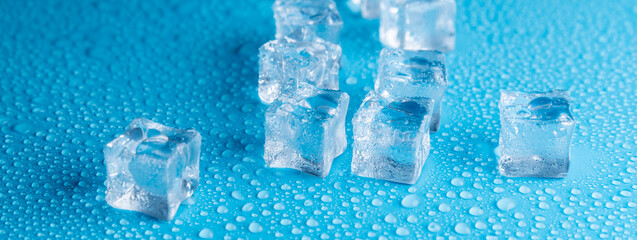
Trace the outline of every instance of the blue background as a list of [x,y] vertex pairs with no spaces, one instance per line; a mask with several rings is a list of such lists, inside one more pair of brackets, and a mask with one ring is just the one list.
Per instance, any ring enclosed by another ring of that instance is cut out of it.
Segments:
[[[456,50],[447,56],[449,86],[443,106],[442,130],[432,135],[433,148],[418,182],[411,186],[350,175],[351,147],[336,160],[329,176],[323,179],[292,171],[267,169],[262,158],[264,139],[264,107],[257,98],[257,48],[275,36],[270,1],[252,0],[218,1],[164,1],[0,0],[0,238],[110,238],[196,239],[200,237],[229,238],[376,238],[381,237],[430,238],[441,236],[448,238],[590,238],[637,239],[636,77],[637,69],[637,2],[633,0],[596,1],[458,1]],[[145,117],[170,126],[196,128],[202,135],[201,184],[191,199],[184,202],[173,221],[159,221],[135,212],[113,209],[104,202],[105,169],[102,148],[137,117]],[[570,89],[573,99],[572,109],[577,125],[572,146],[571,168],[568,177],[559,180],[503,177],[498,174],[494,148],[498,145],[499,121],[497,104],[500,89],[519,90],[547,90],[553,88]],[[351,95],[347,128],[351,143],[351,118],[366,92],[372,88],[381,46],[378,40],[378,21],[366,21],[350,11],[344,2],[337,2],[343,19],[341,88]]]

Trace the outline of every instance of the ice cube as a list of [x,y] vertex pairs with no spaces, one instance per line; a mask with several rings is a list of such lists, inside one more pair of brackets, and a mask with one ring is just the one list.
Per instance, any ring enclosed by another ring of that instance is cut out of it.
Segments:
[[501,174],[510,177],[532,177],[561,178],[565,177],[568,171],[570,162],[570,144],[575,125],[574,120],[569,110],[570,96],[567,91],[553,90],[548,92],[532,92],[502,91],[499,104],[501,128],[500,133],[500,150],[499,169]]
[[341,52],[341,46],[327,42],[303,31],[297,31],[294,33],[303,36],[301,40],[297,40],[286,37],[268,42],[259,49],[259,82],[258,93],[262,102],[268,104],[275,100],[285,88],[293,88],[299,83],[308,83],[320,88],[338,90],[339,88],[339,76]]
[[453,50],[455,46],[455,25],[456,5],[455,0],[382,0],[380,10],[380,39],[383,44],[388,47],[415,50],[438,50],[444,52],[448,52]]
[[360,7],[361,15],[363,18],[370,19],[378,19],[380,16],[380,1],[382,0],[362,0],[361,3]]
[[115,208],[141,212],[163,220],[169,220],[173,218],[181,202],[192,195],[199,183],[199,161],[201,141],[201,135],[194,129],[175,129],[156,123],[144,118],[136,118],[128,127],[126,131],[104,147],[104,156],[108,174],[106,182],[107,189],[105,198],[108,204]]
[[305,28],[315,33],[320,38],[334,43],[338,43],[339,36],[343,23],[339,13],[333,0],[276,0],[273,6],[274,17],[276,24],[276,38],[282,38],[286,36],[300,28]]
[[361,1],[362,0],[348,0],[346,4],[350,9],[353,13],[360,13]]
[[270,105],[266,113],[264,158],[269,167],[278,168],[292,168],[322,177],[324,177],[329,173],[333,159],[342,154],[347,145],[345,129],[345,119],[349,102],[349,97],[347,93],[341,91],[320,89],[308,87],[294,95],[284,94]]
[[447,87],[447,81],[445,63],[445,56],[441,52],[428,50],[422,51],[415,51],[387,48],[382,50],[379,62],[379,69],[378,78],[375,84],[375,91],[380,92],[386,91],[391,95],[395,97],[422,97],[433,98],[435,105],[431,119],[430,130],[434,132],[439,130],[441,114],[442,100]]
[[416,182],[430,151],[429,126],[434,100],[430,98],[418,97],[406,97],[394,98],[385,93],[370,92],[366,97],[352,120],[354,133],[353,152],[353,157],[351,165],[352,173],[365,177],[382,179],[397,182],[411,184]]

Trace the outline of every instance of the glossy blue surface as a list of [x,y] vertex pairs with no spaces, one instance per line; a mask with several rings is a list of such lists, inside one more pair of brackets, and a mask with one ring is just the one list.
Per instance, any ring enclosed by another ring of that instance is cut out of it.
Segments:
[[[263,158],[265,106],[260,104],[257,94],[257,47],[273,38],[275,30],[270,1],[254,0],[220,1],[142,1],[18,0],[0,3],[0,238],[20,239],[25,238],[151,238],[162,239],[306,237],[313,238],[431,238],[438,236],[475,239],[490,236],[501,238],[637,239],[637,130],[636,78],[637,66],[637,2],[630,0],[604,1],[458,1],[456,50],[447,55],[449,85],[444,103],[441,130],[432,135],[432,149],[419,181],[412,186],[352,176],[350,171],[351,153],[351,118],[366,92],[372,88],[380,46],[378,39],[378,21],[367,21],[351,13],[343,1],[337,4],[345,24],[342,35],[343,63],[341,86],[351,97],[347,127],[350,146],[334,163],[331,173],[324,179],[297,172],[265,168]],[[202,134],[201,183],[192,198],[180,207],[174,220],[165,222],[137,213],[110,208],[104,200],[105,169],[102,148],[137,117],[145,117],[166,125],[184,128],[194,127]],[[499,90],[546,90],[554,88],[569,89],[573,98],[572,112],[578,124],[573,138],[570,175],[561,180],[504,178],[498,174],[495,152],[499,131],[498,108]]]

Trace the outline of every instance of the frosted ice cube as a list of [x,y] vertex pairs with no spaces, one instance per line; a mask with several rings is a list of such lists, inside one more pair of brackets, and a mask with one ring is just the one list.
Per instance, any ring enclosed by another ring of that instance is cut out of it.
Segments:
[[300,28],[304,28],[313,32],[320,38],[334,43],[338,43],[339,36],[343,23],[339,13],[333,0],[322,0],[318,1],[312,0],[276,0],[273,6],[273,9],[276,26],[276,38],[282,38],[290,34]]
[[500,133],[500,150],[499,169],[502,175],[513,177],[534,177],[557,178],[565,177],[568,171],[570,162],[570,144],[575,125],[574,120],[569,110],[570,96],[567,91],[553,90],[549,92],[532,92],[502,91],[499,104],[501,128]]
[[340,46],[321,40],[323,39],[313,37],[302,31],[296,31],[295,33],[303,36],[301,40],[297,40],[286,37],[268,42],[259,49],[259,82],[258,93],[262,102],[268,104],[275,100],[285,88],[293,88],[300,83],[308,83],[320,88],[337,90],[339,87],[339,75],[341,54],[341,50]]
[[415,50],[438,50],[444,52],[448,52],[453,50],[455,46],[455,27],[456,5],[455,0],[382,0],[380,10],[380,39],[383,44],[388,47]]
[[379,62],[379,69],[378,78],[375,84],[375,91],[380,92],[386,91],[391,95],[395,97],[423,97],[432,98],[436,104],[432,114],[430,129],[433,132],[438,131],[440,126],[442,100],[447,87],[447,82],[445,62],[445,55],[438,51],[413,51],[387,48],[382,50]]
[[353,173],[360,176],[387,180],[397,182],[411,184],[416,182],[430,151],[429,126],[434,100],[429,98],[415,97],[392,98],[385,93],[379,94],[371,91],[366,97],[352,120],[354,133],[353,156],[351,167]]
[[108,174],[106,183],[107,189],[105,198],[108,204],[115,208],[141,212],[163,220],[169,220],[173,218],[181,202],[192,195],[199,183],[199,161],[201,141],[201,135],[194,129],[175,129],[156,123],[144,118],[136,118],[128,127],[126,131],[104,147],[104,156]]
[[345,129],[345,119],[349,102],[349,96],[345,92],[334,90],[328,90],[313,88],[306,88],[296,96],[284,95],[273,102],[266,112],[264,159],[270,167],[279,168],[292,168],[322,177],[324,177],[329,173],[333,159],[342,154],[347,145]]

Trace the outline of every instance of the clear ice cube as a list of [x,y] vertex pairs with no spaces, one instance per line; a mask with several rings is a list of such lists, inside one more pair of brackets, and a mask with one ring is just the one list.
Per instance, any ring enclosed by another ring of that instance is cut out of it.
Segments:
[[278,168],[288,168],[300,170],[317,176],[324,177],[329,173],[333,159],[342,154],[347,145],[345,129],[345,121],[350,97],[345,92],[334,90],[327,90],[308,87],[293,95],[285,94],[273,102],[266,112],[264,158],[269,167]]
[[375,91],[380,92],[385,91],[395,97],[423,97],[432,98],[436,104],[432,114],[430,129],[433,132],[438,131],[440,126],[442,100],[447,87],[447,80],[445,64],[445,56],[441,52],[428,50],[424,51],[415,51],[387,48],[382,50],[379,62],[379,69],[378,78],[375,83]]
[[136,118],[128,127],[126,131],[104,147],[104,156],[108,174],[106,182],[107,189],[105,198],[108,204],[115,208],[141,212],[163,220],[169,220],[173,218],[182,201],[191,196],[198,185],[199,179],[199,161],[201,141],[201,135],[194,129],[175,129],[156,123],[144,118]]
[[500,174],[511,177],[530,177],[561,178],[565,177],[568,171],[570,162],[570,144],[575,125],[574,120],[569,110],[570,96],[567,91],[553,90],[549,92],[532,92],[502,91],[499,104],[501,128],[500,133],[500,158],[498,162]]
[[360,13],[361,1],[362,0],[348,0],[346,4],[350,9],[353,13]]
[[368,19],[378,19],[380,16],[380,4],[381,0],[361,0],[360,8],[361,14],[362,17]]
[[381,42],[388,47],[412,50],[438,50],[444,52],[448,52],[453,50],[455,46],[455,27],[456,5],[455,0],[382,0],[380,9],[380,25],[379,34]]
[[300,30],[293,33],[302,36],[300,40],[296,40],[291,38],[286,37],[268,42],[259,49],[259,80],[258,93],[262,102],[268,104],[277,99],[286,88],[293,88],[300,83],[308,83],[319,88],[339,90],[339,76],[341,53],[341,49],[339,45],[333,44],[316,37],[312,34]]
[[315,33],[320,38],[334,43],[338,43],[339,36],[343,23],[339,13],[333,0],[276,0],[273,6],[274,17],[276,24],[276,38],[282,38],[292,33],[298,29],[303,28]]
[[385,93],[379,94],[371,91],[366,97],[352,120],[354,133],[353,156],[351,167],[353,173],[360,176],[387,180],[401,183],[412,184],[416,182],[430,151],[429,126],[434,100],[430,98],[418,97],[411,97],[393,98]]

